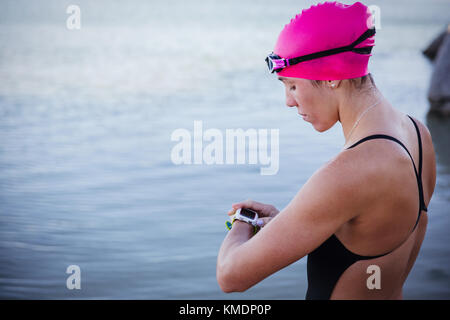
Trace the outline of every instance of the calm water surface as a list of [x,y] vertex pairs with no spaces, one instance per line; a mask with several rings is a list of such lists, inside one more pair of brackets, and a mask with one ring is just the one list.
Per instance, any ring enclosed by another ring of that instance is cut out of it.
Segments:
[[[306,259],[302,259],[268,278],[246,292],[226,295],[218,287],[215,276],[217,252],[226,233],[224,221],[231,202],[251,198],[283,208],[315,170],[340,151],[344,141],[339,123],[325,133],[318,134],[292,110],[284,106],[284,89],[274,76],[267,73],[264,58],[272,49],[279,31],[296,13],[313,3],[309,1],[283,1],[274,8],[269,1],[175,1],[78,1],[82,16],[81,30],[69,31],[66,27],[68,1],[3,1],[0,19],[0,298],[238,299],[303,299],[306,291]],[[394,106],[426,123],[432,133],[437,155],[437,186],[429,208],[429,227],[418,260],[405,285],[404,298],[450,298],[449,233],[450,180],[449,121],[425,117],[428,106],[426,95],[432,66],[420,52],[449,21],[449,1],[373,1],[381,8],[381,23],[370,67],[378,86]],[[260,176],[259,165],[173,165],[170,156],[172,146],[171,133],[178,128],[193,130],[194,120],[202,120],[204,129],[273,128],[280,130],[280,170],[275,176]],[[79,264],[82,274],[82,289],[69,291],[66,287],[66,267]]]

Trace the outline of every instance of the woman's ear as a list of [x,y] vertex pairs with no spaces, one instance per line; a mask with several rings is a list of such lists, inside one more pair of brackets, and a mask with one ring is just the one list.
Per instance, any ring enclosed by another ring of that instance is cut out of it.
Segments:
[[341,80],[328,80],[327,82],[328,86],[332,89],[334,89],[338,88],[341,82]]

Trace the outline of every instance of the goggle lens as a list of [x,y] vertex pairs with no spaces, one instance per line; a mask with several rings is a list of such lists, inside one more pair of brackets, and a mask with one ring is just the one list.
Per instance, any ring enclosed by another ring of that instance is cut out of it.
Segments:
[[279,72],[282,69],[286,67],[286,60],[277,55],[273,53],[271,53],[265,59],[268,66],[268,68],[271,73],[275,72]]

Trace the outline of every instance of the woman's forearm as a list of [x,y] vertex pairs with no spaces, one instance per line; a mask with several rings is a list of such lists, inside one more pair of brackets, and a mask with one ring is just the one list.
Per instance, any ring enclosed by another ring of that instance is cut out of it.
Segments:
[[249,240],[254,235],[254,227],[247,223],[237,220],[233,224],[232,228],[225,238],[219,251],[217,265],[217,279],[220,286],[224,292],[240,291],[234,282],[233,284],[232,277],[234,267],[232,263],[236,261],[233,256],[239,246]]

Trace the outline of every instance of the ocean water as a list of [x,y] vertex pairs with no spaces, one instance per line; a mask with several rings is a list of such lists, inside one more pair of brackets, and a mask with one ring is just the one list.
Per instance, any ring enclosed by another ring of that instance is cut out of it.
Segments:
[[[0,15],[0,299],[303,299],[306,291],[306,259],[302,259],[266,279],[244,293],[224,294],[217,285],[215,271],[218,250],[226,233],[224,222],[231,203],[250,198],[283,208],[315,170],[340,151],[344,141],[339,123],[325,133],[317,133],[292,110],[285,107],[283,86],[266,69],[264,58],[272,49],[279,31],[294,16],[315,1],[279,1],[275,7],[271,1],[76,1],[81,11],[81,29],[69,30],[66,25],[68,1],[43,1],[37,2],[3,0]],[[450,121],[427,116],[428,104],[426,95],[433,65],[420,53],[449,21],[450,3],[444,0],[384,1],[363,2],[380,7],[380,23],[370,64],[377,85],[394,106],[426,123],[432,134],[437,156],[437,184],[429,209],[429,224],[421,252],[404,288],[405,299],[450,299],[449,207],[450,203]],[[279,172],[275,175],[260,176],[260,165],[175,165],[171,159],[171,134],[182,127],[193,132],[194,120],[201,120],[204,129],[279,129],[280,153]],[[66,267],[77,264],[81,270],[81,290],[67,290]]]

